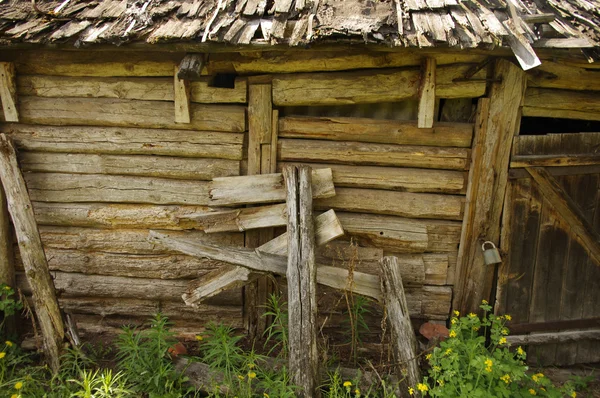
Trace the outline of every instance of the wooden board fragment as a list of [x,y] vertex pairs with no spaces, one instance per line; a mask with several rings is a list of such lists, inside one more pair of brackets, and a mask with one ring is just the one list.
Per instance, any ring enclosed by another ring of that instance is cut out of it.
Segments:
[[[281,202],[285,200],[285,193],[283,177],[281,173],[259,175],[216,178],[210,183],[209,194],[210,199],[209,201],[210,205],[219,206],[226,206],[246,204],[266,203]],[[331,169],[320,169],[313,171],[313,194],[317,198],[327,198],[335,195],[335,191]]]
[[266,206],[252,207],[229,210],[222,210],[203,212],[189,218],[196,221],[200,229],[210,233],[215,232],[238,231],[245,231],[250,229],[263,228],[282,226],[286,224],[287,216],[284,203]]
[[205,63],[205,58],[204,54],[187,54],[181,61],[178,67],[177,66],[176,74],[179,79],[186,80],[196,80],[200,79]]
[[528,88],[525,95],[525,99],[523,107],[523,116],[559,118],[589,120],[600,120],[600,100],[596,92],[588,91],[562,90],[539,88]]
[[190,108],[190,85],[188,80],[181,79],[178,75],[178,68],[175,66],[174,79],[173,87],[174,85],[174,100],[175,118],[174,116],[175,123],[190,123],[191,119]]
[[54,284],[49,272],[47,263],[31,203],[24,180],[18,167],[16,153],[11,141],[4,134],[0,134],[0,178],[5,191],[10,215],[14,226],[19,247],[29,283],[32,287],[34,306],[41,331],[44,345],[45,354],[53,371],[57,372],[60,366],[59,359],[64,333],[64,326],[56,295]]
[[0,99],[2,103],[4,117],[4,121],[9,122],[19,122],[19,115],[17,107],[16,84],[15,71],[15,67],[13,63],[5,62],[0,62]]
[[418,125],[419,128],[430,128],[433,126],[436,94],[436,63],[435,58],[428,57],[425,61],[423,67],[419,92]]

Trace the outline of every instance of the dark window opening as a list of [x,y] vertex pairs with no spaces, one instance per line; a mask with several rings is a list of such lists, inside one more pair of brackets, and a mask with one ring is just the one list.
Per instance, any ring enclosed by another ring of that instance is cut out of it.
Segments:
[[600,132],[600,121],[577,120],[571,119],[552,118],[530,117],[522,117],[519,135],[539,135],[565,133]]
[[235,89],[235,80],[237,76],[236,74],[217,74],[212,76],[208,84],[209,87]]

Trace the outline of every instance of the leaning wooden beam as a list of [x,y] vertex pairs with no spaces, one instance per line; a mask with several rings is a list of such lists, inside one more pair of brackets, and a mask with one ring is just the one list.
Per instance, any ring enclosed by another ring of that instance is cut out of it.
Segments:
[[[287,265],[287,261],[285,257],[249,249],[219,246],[197,242],[193,239],[179,238],[173,238],[157,231],[151,230],[149,234],[151,241],[158,243],[170,249],[192,256],[202,258],[206,257],[251,269],[255,271],[272,273],[285,276]],[[354,272],[352,283],[348,282],[349,275],[348,270],[322,265],[317,265],[317,283],[338,289],[347,290],[372,298],[379,301],[381,296],[378,276]]]
[[0,101],[1,99],[4,115],[4,120],[7,122],[19,122],[19,116],[17,108],[16,90],[15,67],[13,63],[5,62],[0,62]]
[[546,333],[507,336],[508,343],[515,345],[536,345],[575,342],[585,340],[600,340],[600,329],[594,329],[590,330],[569,331]]
[[190,123],[191,119],[190,108],[190,100],[191,96],[190,91],[190,85],[188,80],[181,79],[178,75],[178,69],[179,68],[175,67],[174,74],[174,91],[175,123]]
[[583,212],[580,208],[562,188],[557,180],[552,176],[542,167],[527,167],[526,170],[532,176],[543,196],[552,206],[569,226],[572,232],[577,236],[577,240],[581,243],[583,247],[595,260],[597,265],[600,266],[600,235],[587,220]]
[[64,338],[64,326],[56,296],[54,285],[50,274],[31,204],[23,178],[18,167],[16,153],[11,141],[4,134],[0,134],[0,178],[6,194],[9,212],[15,229],[21,256],[28,280],[32,288],[35,310],[42,334],[44,343],[45,354],[53,371],[57,372],[59,368],[59,359],[62,342]]
[[319,384],[319,356],[317,348],[317,333],[316,318],[317,314],[316,287],[315,241],[313,217],[312,212],[312,195],[311,168],[305,167],[287,166],[283,171],[287,194],[286,202],[288,218],[287,235],[288,258],[287,265],[288,307],[289,319],[293,320],[289,325],[288,333],[289,347],[289,369],[291,382],[299,387],[298,396],[308,398],[314,397]]
[[[285,191],[283,177],[282,173],[276,173],[272,174],[267,174],[251,176],[224,177],[215,179],[210,183],[209,192],[209,204],[215,206],[226,206],[248,204],[281,202],[285,200]],[[315,198],[326,198],[335,196],[335,191],[331,169],[320,169],[312,171],[312,191]]]
[[425,60],[422,72],[419,93],[418,116],[418,128],[429,128],[433,127],[435,106],[436,68],[436,59],[429,57]]
[[[185,303],[192,306],[198,305],[202,300],[215,295],[225,290],[230,289],[244,285],[250,281],[252,272],[248,269],[243,267],[230,265],[206,274],[190,283],[188,292],[182,296]],[[343,235],[344,231],[333,210],[327,212],[315,217],[315,239],[317,245],[323,245]],[[288,236],[287,232],[256,248],[257,251],[285,256],[288,250],[287,246]]]
[[400,389],[402,396],[408,397],[408,387],[414,387],[421,381],[420,372],[417,357],[417,343],[415,334],[410,320],[406,298],[399,265],[396,257],[385,257],[380,261],[381,271],[382,294],[385,307],[385,311],[391,331],[391,343],[393,348],[394,358],[397,365],[398,375],[406,374],[406,381]]
[[477,312],[482,299],[488,299],[492,289],[493,267],[485,267],[479,239],[489,240],[498,243],[500,235],[500,223],[506,187],[508,179],[508,168],[513,137],[518,131],[518,117],[526,82],[526,76],[520,68],[505,60],[499,60],[496,66],[495,76],[503,81],[493,84],[489,100],[481,99],[476,126],[476,134],[466,202],[468,207],[465,211],[457,268],[458,284],[453,302],[454,308],[464,313]]

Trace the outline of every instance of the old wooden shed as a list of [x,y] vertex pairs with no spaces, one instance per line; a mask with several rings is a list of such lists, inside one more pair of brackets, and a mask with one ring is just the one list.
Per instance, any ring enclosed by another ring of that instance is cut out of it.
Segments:
[[[342,265],[357,257],[356,271],[376,273],[375,263],[384,255],[398,256],[414,323],[447,320],[451,310],[476,311],[482,299],[492,300],[498,312],[512,314],[514,341],[530,345],[530,357],[542,364],[567,364],[600,361],[600,132],[600,18],[599,0],[343,0],[188,0],[98,0],[0,1],[0,93],[3,107],[0,130],[14,140],[62,309],[72,315],[83,332],[109,331],[160,310],[174,320],[177,332],[194,334],[212,319],[253,331],[261,329],[259,313],[265,299],[265,279],[243,288],[226,290],[193,309],[181,300],[190,282],[223,266],[221,261],[194,258],[148,242],[151,228],[217,245],[256,247],[273,238],[282,224],[281,206],[265,215],[245,209],[252,199],[240,200],[236,213],[222,209],[212,193],[214,178],[276,173],[286,164],[309,164],[314,168],[332,168],[336,196],[314,200],[316,211],[335,210],[346,236],[324,246],[319,255],[320,261]],[[0,252],[4,269],[15,260],[17,285],[27,291],[18,254],[12,256],[12,243],[4,232]],[[484,265],[481,245],[486,240],[501,247],[502,265]],[[333,292],[324,291],[321,315],[338,316]],[[3,232],[11,228],[5,209],[0,216]],[[348,249],[351,238],[359,247]]]

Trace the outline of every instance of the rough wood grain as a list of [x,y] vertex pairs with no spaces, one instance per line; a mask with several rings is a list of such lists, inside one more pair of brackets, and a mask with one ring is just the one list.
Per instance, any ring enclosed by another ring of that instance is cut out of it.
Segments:
[[149,177],[138,177],[92,174],[34,173],[30,173],[25,176],[31,199],[35,201],[48,202],[106,202],[129,203],[172,204],[205,205],[209,204],[209,183],[204,181],[189,181]]
[[190,107],[190,102],[191,94],[189,81],[178,77],[178,67],[175,67],[173,80],[174,96],[174,107],[175,115],[174,119],[175,123],[185,123],[189,124],[191,120]]
[[193,80],[201,78],[202,71],[205,65],[205,61],[206,57],[204,54],[187,54],[181,61],[176,71],[178,79]]
[[593,154],[589,155],[531,155],[511,156],[510,168],[531,167],[562,167],[577,166],[596,165],[600,164],[600,154]]
[[296,138],[317,139],[341,141],[353,141],[373,143],[436,146],[470,147],[473,131],[473,125],[466,123],[454,123],[442,122],[436,123],[430,128],[418,128],[416,121],[402,121],[361,118],[337,117],[287,116],[279,119],[279,135],[283,138]]
[[243,106],[227,105],[207,105],[191,104],[191,122],[187,124],[174,123],[172,103],[165,101],[151,101],[129,100],[106,98],[48,98],[24,96],[19,98],[20,121],[33,124],[65,125],[107,126],[199,130],[207,130],[231,132],[243,132],[245,128],[245,110]]
[[80,154],[33,152],[23,152],[18,155],[22,171],[35,172],[49,172],[83,174],[133,175],[138,176],[193,180],[212,180],[213,178],[235,176],[239,175],[239,161],[224,159],[190,158],[136,155],[132,156],[99,154]]
[[523,116],[560,118],[590,120],[600,120],[600,100],[597,94],[592,92],[538,88],[528,88],[526,92],[523,108]]
[[220,210],[203,212],[191,217],[199,225],[199,229],[203,229],[206,232],[245,231],[250,229],[263,228],[282,226],[286,224],[287,217],[285,204],[277,204],[264,206],[243,208],[230,210]]
[[465,148],[451,148],[420,146],[408,146],[365,143],[344,141],[340,142],[317,140],[293,139],[279,139],[279,161],[328,162],[342,164],[369,165],[396,166],[407,167],[464,170],[468,167],[469,150]]
[[16,78],[15,75],[15,67],[13,63],[5,62],[0,62],[0,99],[2,103],[3,112],[5,121],[10,122],[19,122],[19,114],[17,108]]
[[462,313],[477,312],[482,299],[488,299],[491,292],[493,268],[483,266],[483,258],[479,243],[480,239],[489,240],[497,243],[500,236],[500,222],[508,176],[508,167],[513,137],[518,131],[519,110],[526,82],[524,71],[507,61],[501,60],[496,63],[495,76],[502,77],[502,82],[494,84],[490,92],[489,111],[487,117],[482,111],[485,107],[480,107],[479,120],[476,124],[476,150],[481,152],[473,156],[472,172],[470,180],[471,187],[467,189],[467,202],[473,207],[465,213],[467,215],[463,225],[468,226],[461,240],[462,246],[459,250],[459,258],[457,267],[458,283],[453,306]]
[[291,164],[299,165],[303,163],[316,169],[323,168],[331,168],[333,175],[333,182],[336,187],[367,188],[394,190],[406,192],[421,192],[463,194],[466,190],[466,172],[458,171],[426,169],[386,167],[368,166],[358,166],[318,163],[279,162],[278,168]]
[[575,342],[585,340],[600,340],[600,329],[593,329],[591,330],[571,331],[567,331],[547,333],[543,333],[524,335],[512,335],[507,337],[508,342],[513,345],[540,345],[554,343],[562,344],[571,342]]
[[349,188],[337,188],[335,197],[315,200],[315,207],[322,210],[331,209],[343,211],[393,215],[414,218],[425,218],[455,220],[462,220],[463,214],[464,197],[459,196],[420,193],[398,192],[393,191]]
[[0,125],[0,131],[10,136],[14,141],[18,149],[30,151],[127,155],[153,155],[187,157],[218,158],[234,160],[242,160],[242,154],[243,134],[201,131],[189,131],[162,129],[149,129],[106,127],[98,127],[42,126],[17,124]]
[[[16,287],[15,280],[15,271],[12,229],[6,196],[0,183],[0,284],[4,284],[14,289]],[[7,335],[13,334],[17,334],[16,321],[16,317],[4,315],[3,324]]]
[[600,90],[600,71],[592,69],[587,69],[571,65],[569,66],[559,63],[544,60],[543,64],[533,70],[528,71],[528,87],[552,88],[556,89],[577,90]]
[[[285,193],[283,177],[281,173],[276,173],[251,176],[245,176],[216,178],[210,183],[209,194],[209,201],[210,205],[219,206],[227,206],[245,204],[267,203],[280,202],[285,201]],[[317,198],[327,198],[335,195],[335,191],[331,169],[320,169],[313,172],[313,194]]]
[[[169,78],[121,77],[78,77],[34,75],[23,75],[17,77],[18,86],[18,94],[23,96],[56,97],[107,98],[166,101],[174,101],[173,81]],[[246,79],[240,78],[236,79],[234,88],[222,88],[209,86],[210,78],[204,77],[197,81],[190,82],[191,102],[200,103],[246,103]]]
[[435,58],[428,57],[424,62],[422,72],[421,81],[419,89],[419,97],[418,120],[417,124],[419,128],[430,128],[433,126],[434,118],[436,91],[436,63]]
[[398,262],[395,257],[384,257],[381,261],[381,269],[382,295],[388,322],[391,330],[391,342],[393,349],[394,358],[396,362],[397,374],[406,374],[406,380],[400,388],[400,395],[404,397],[408,397],[413,394],[408,394],[408,387],[412,387],[421,382],[420,371],[417,356],[417,344],[416,337],[411,324],[408,307],[401,275],[399,271]]
[[46,358],[55,373],[59,368],[59,358],[64,337],[64,326],[56,297],[55,287],[49,272],[42,244],[25,183],[18,167],[16,153],[11,141],[4,134],[0,134],[0,178],[6,194],[8,209],[14,226],[19,248],[29,283],[32,287],[34,306],[42,336]]

